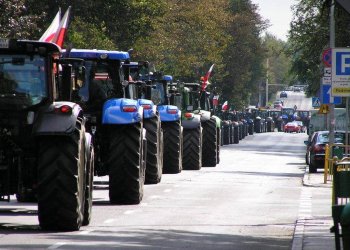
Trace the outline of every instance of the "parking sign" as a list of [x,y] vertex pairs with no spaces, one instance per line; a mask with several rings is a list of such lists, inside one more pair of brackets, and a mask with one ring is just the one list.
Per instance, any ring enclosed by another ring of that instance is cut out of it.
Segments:
[[331,91],[332,96],[343,96],[347,97],[350,96],[350,48],[336,48],[332,50],[332,93]]

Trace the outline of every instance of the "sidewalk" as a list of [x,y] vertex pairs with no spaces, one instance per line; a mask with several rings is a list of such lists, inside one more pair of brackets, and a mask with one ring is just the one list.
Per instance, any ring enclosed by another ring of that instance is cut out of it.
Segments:
[[333,224],[331,213],[331,197],[332,185],[330,180],[324,185],[324,176],[320,169],[317,173],[310,174],[307,167],[303,179],[303,184],[302,195],[300,203],[299,214],[294,233],[293,238],[292,250],[335,250],[334,234],[330,232],[330,228]]

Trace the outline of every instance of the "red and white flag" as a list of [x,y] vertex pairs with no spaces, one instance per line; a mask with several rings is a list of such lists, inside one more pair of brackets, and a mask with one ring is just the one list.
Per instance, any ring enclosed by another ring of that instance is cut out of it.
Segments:
[[39,41],[46,42],[52,42],[55,37],[59,27],[60,23],[60,13],[61,11],[60,8],[54,19],[48,28],[39,40]]
[[228,100],[227,102],[226,100],[222,106],[222,110],[228,110],[229,106],[228,108]]
[[214,66],[214,63],[210,68],[209,70],[203,78],[202,87],[202,91],[204,91],[206,89],[207,85],[211,84],[208,82],[210,81],[208,81]]
[[214,106],[218,106],[219,99],[219,95],[214,95],[213,98],[213,104]]
[[70,5],[69,7],[65,13],[60,23],[55,36],[53,40],[53,42],[62,48],[64,40],[64,37],[66,33],[68,25],[69,15],[71,7]]

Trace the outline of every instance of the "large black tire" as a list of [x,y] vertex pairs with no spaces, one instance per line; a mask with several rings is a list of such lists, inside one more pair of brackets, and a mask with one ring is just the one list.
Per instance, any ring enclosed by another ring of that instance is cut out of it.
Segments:
[[202,128],[200,125],[198,128],[192,129],[184,129],[183,134],[183,169],[186,170],[200,170],[202,166]]
[[215,163],[219,164],[220,162],[220,147],[222,146],[221,139],[222,141],[221,132],[221,127],[217,127],[216,129],[217,133],[217,162]]
[[215,167],[217,163],[217,139],[216,122],[215,118],[212,118],[202,123],[203,131],[203,137],[202,158],[202,166],[205,167]]
[[145,165],[143,162],[143,154],[147,153],[143,151],[143,128],[142,123],[133,124],[116,126],[110,129],[110,138],[109,155],[107,163],[109,168],[109,196],[111,204],[139,204],[143,198],[143,194],[145,173]]
[[39,139],[38,184],[38,211],[40,227],[45,230],[58,230],[71,231],[78,230],[82,224],[83,220],[84,207],[85,177],[84,173],[85,169],[85,128],[79,122],[73,134],[69,136],[45,136]]
[[254,133],[254,124],[252,123],[250,124],[249,125],[248,129],[249,135],[253,135]]
[[223,145],[227,145],[230,144],[230,125],[228,124],[224,124],[223,127],[223,142],[222,140]]
[[231,145],[232,143],[233,145],[234,141],[235,127],[234,127],[233,123],[230,123],[229,128],[230,142]]
[[317,167],[313,164],[310,162],[309,167],[309,173],[316,173],[317,171]]
[[163,134],[160,121],[159,116],[152,117],[154,118],[144,120],[144,128],[146,129],[147,149],[147,158],[146,165],[145,180],[145,184],[158,184],[161,180],[163,169]]
[[233,143],[235,144],[239,144],[240,136],[240,130],[239,125],[235,126],[233,128]]
[[89,147],[89,151],[87,155],[86,174],[85,199],[84,197],[84,214],[82,225],[84,226],[89,225],[91,218],[92,211],[93,195],[93,186],[94,166],[94,159],[95,161],[94,154],[94,149],[91,141],[91,143],[87,146]]
[[182,127],[179,120],[175,122],[162,122],[163,135],[164,145],[166,145],[164,148],[164,156],[163,160],[165,164],[163,164],[163,173],[169,173],[174,174],[182,172]]

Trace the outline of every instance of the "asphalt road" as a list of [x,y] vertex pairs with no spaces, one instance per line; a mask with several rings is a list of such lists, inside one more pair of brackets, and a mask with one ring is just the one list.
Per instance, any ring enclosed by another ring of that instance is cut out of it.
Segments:
[[284,102],[284,107],[294,107],[295,104],[299,110],[308,110],[312,109],[312,98],[306,98],[305,93],[302,91],[300,92],[286,91],[287,95],[287,98],[279,98],[280,94],[280,92],[277,93],[276,98],[277,99],[282,99]]
[[[11,202],[0,202],[0,249],[203,249],[243,249],[256,250],[291,249],[292,238],[299,210],[304,169],[304,148],[303,141],[307,138],[306,134],[292,134],[274,132],[249,136],[238,144],[221,147],[221,162],[216,168],[203,168],[199,171],[184,171],[180,174],[164,175],[160,184],[145,186],[145,195],[141,204],[132,206],[113,206],[108,204],[108,189],[102,184],[95,185],[92,223],[76,232],[43,232],[38,229],[36,204]],[[99,177],[98,181],[108,181]]]

